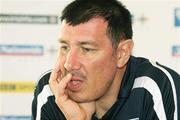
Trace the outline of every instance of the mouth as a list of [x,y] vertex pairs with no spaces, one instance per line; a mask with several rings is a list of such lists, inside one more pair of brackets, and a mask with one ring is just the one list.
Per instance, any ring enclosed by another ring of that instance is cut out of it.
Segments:
[[70,91],[75,92],[81,91],[79,90],[81,89],[83,82],[83,80],[77,77],[75,77],[73,76],[72,78],[68,83],[67,87]]

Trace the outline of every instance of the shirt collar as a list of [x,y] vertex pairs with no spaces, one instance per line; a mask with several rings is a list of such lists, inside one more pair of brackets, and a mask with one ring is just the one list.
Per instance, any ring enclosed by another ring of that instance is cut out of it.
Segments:
[[126,70],[122,80],[120,89],[118,97],[118,99],[127,98],[129,97],[127,96],[129,96],[134,83],[135,73],[137,66],[137,59],[135,57],[131,56],[127,64]]

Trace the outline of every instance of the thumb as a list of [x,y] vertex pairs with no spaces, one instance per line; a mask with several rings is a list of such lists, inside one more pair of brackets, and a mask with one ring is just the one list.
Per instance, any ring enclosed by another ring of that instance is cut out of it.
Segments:
[[87,119],[88,117],[90,120],[92,116],[95,112],[95,103],[93,100],[92,102],[84,103],[79,103],[80,107],[83,109],[86,114]]

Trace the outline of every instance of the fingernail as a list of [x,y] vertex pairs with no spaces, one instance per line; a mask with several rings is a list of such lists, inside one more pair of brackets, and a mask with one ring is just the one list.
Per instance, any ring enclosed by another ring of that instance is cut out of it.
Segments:
[[67,75],[68,78],[72,76],[71,72],[70,74],[69,72]]
[[60,69],[59,64],[55,64],[54,68],[56,72],[57,70],[57,73]]

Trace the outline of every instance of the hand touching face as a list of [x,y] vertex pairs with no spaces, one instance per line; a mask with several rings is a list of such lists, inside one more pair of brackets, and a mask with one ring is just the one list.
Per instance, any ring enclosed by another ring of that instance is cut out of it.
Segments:
[[103,19],[95,18],[85,23],[74,26],[70,25],[64,21],[62,24],[62,28],[60,34],[59,43],[60,41],[60,51],[59,55],[60,67],[61,71],[66,74],[71,72],[72,77],[67,87],[68,87],[67,91],[71,99],[77,102],[87,102],[96,100],[108,93],[110,87],[114,79],[116,72],[116,56],[112,46],[111,40],[108,37],[106,33],[107,23]]

